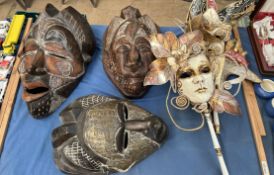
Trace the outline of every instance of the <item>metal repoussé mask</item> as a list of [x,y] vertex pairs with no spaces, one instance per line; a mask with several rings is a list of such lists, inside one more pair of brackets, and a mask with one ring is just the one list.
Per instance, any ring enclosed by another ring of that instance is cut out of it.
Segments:
[[91,95],[80,98],[63,110],[61,114],[63,125],[55,129],[52,134],[55,157],[55,162],[62,171],[74,174],[92,174],[101,175],[116,172],[124,172],[159,148],[167,134],[167,127],[161,120],[145,110],[130,103],[130,102],[97,95]]
[[110,24],[106,31],[105,36],[103,56],[103,60],[104,68],[109,77],[122,94],[127,97],[140,97],[146,92],[147,88],[143,86],[144,78],[149,69],[149,65],[154,59],[149,42],[146,39],[150,34],[157,33],[158,30],[156,24],[147,15],[141,16],[141,15],[138,9],[137,9],[130,6],[123,9],[121,13],[121,17],[115,17]]
[[86,65],[90,60],[95,46],[93,34],[88,23],[84,17],[72,7],[69,7],[59,12],[53,5],[49,4],[46,7],[45,12],[41,13],[35,24],[32,26],[30,34],[24,45],[23,55],[21,55],[22,61],[19,67],[19,71],[24,89],[22,97],[27,103],[29,110],[33,117],[38,118],[46,116],[55,111],[55,110],[70,94],[77,85],[81,77],[85,72]]

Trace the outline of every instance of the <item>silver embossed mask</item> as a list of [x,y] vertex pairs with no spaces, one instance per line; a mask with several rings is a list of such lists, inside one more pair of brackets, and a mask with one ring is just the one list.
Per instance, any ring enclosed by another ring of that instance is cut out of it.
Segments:
[[64,124],[53,131],[53,143],[55,155],[55,162],[62,171],[74,174],[106,174],[114,172],[125,172],[134,165],[158,149],[165,138],[167,134],[167,128],[163,121],[141,108],[127,101],[119,100],[107,97],[95,95],[91,95],[80,98],[63,110],[61,114],[61,118]]

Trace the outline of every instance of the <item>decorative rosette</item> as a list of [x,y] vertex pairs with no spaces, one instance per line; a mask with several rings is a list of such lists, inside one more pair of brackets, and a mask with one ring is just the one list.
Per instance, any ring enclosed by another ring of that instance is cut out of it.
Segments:
[[175,34],[171,32],[167,32],[164,34],[155,34],[150,36],[149,40],[153,54],[157,59],[150,64],[150,70],[147,74],[144,80],[144,86],[149,85],[159,85],[164,84],[169,81],[170,81],[173,91],[177,92],[176,82],[177,78],[176,76],[178,69],[187,65],[186,59],[193,55],[197,55],[205,50],[204,42],[202,33],[197,30],[195,31],[186,33],[178,38]]

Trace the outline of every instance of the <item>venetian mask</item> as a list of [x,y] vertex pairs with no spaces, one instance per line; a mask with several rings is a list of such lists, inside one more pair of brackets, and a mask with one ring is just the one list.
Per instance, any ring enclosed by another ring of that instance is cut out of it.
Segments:
[[199,55],[192,57],[187,60],[187,66],[179,70],[179,75],[178,86],[177,84],[179,94],[184,95],[193,103],[203,103],[209,101],[209,100],[212,96],[214,92],[215,87],[214,86],[214,81],[213,74],[210,67],[210,64],[207,58],[204,54],[199,54]]
[[[218,159],[221,171],[221,174],[229,174],[216,133],[220,133],[220,122],[218,113],[225,112],[234,115],[240,115],[240,107],[235,97],[239,91],[241,82],[246,79],[255,82],[260,82],[260,79],[248,69],[244,51],[241,45],[237,26],[233,26],[235,40],[230,39],[231,26],[221,21],[216,11],[217,9],[215,1],[193,0],[185,23],[178,26],[187,32],[178,38],[173,34],[169,32],[150,36],[150,42],[153,53],[157,59],[151,64],[150,69],[144,81],[144,85],[160,85],[170,81],[170,87],[167,93],[166,102],[166,107],[168,115],[175,126],[182,131],[196,131],[202,128],[206,121]],[[169,108],[169,104],[179,110],[186,110],[191,103],[193,111],[201,114],[201,124],[193,128],[187,128],[178,123]],[[243,1],[234,4],[234,8],[226,8],[235,12],[242,12],[242,7],[237,6],[245,3]],[[238,88],[233,95],[229,90],[233,84],[239,84]],[[179,95],[170,98],[171,89]],[[238,75],[238,77],[227,80],[228,76],[232,74]],[[194,38],[200,38],[199,42]],[[203,40],[205,44],[201,44]]]
[[124,172],[159,148],[167,134],[167,128],[163,121],[143,109],[128,102],[103,96],[94,95],[90,95],[77,100],[62,111],[61,118],[64,124],[54,130],[52,136],[55,155],[55,162],[62,171],[74,174],[91,174],[95,173],[102,174],[108,174],[114,172]]
[[114,84],[120,91],[124,96],[129,97],[140,97],[147,91],[147,87],[143,86],[144,77],[148,71],[150,64],[154,59],[149,42],[146,39],[150,34],[157,33],[158,30],[156,25],[147,15],[141,16],[139,10],[130,6],[122,10],[121,17],[115,17],[110,24],[106,31],[105,36],[103,56],[103,60],[104,68],[107,74]]
[[81,77],[85,72],[86,65],[90,60],[95,46],[93,34],[88,23],[84,17],[72,7],[69,7],[59,12],[53,5],[50,4],[46,6],[45,12],[41,13],[38,19],[32,27],[28,38],[25,43],[20,65],[19,70],[22,82],[24,88],[22,97],[27,103],[30,113],[36,118],[40,118],[48,115],[54,111],[70,94],[77,85]]

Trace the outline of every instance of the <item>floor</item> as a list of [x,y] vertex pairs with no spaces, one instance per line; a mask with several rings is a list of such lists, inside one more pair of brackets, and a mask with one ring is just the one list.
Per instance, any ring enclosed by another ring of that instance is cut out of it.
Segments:
[[[99,0],[98,7],[94,9],[91,4],[90,0],[66,0],[66,3],[64,5],[60,2],[63,0],[33,0],[32,7],[26,10],[29,11],[42,12],[47,3],[51,3],[55,5],[58,9],[62,9],[68,6],[72,6],[82,13],[87,15],[88,20],[90,24],[109,24],[112,18],[120,15],[120,10],[125,7],[129,5],[139,8],[142,14],[146,14],[150,16],[159,26],[175,26],[174,19],[178,18],[184,22],[190,3],[182,0]],[[4,19],[7,17],[12,17],[16,11],[22,11],[23,9],[17,4],[15,0],[0,0],[0,20]],[[216,0],[218,5],[220,9],[233,1],[229,0]]]

